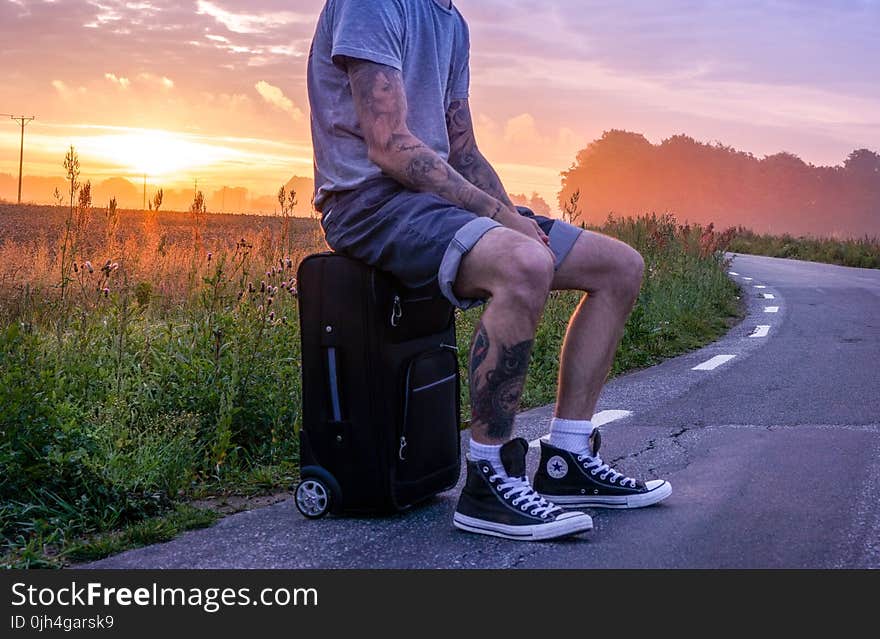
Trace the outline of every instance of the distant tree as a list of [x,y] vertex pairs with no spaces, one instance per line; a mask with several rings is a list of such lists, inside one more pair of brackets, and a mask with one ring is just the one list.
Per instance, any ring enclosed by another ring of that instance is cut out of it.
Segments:
[[203,192],[198,190],[190,207],[190,213],[196,218],[207,215],[207,208]]
[[524,206],[529,208],[538,215],[551,216],[551,209],[548,203],[536,192],[532,192],[531,197],[524,194],[508,194],[512,202],[516,205]]
[[152,210],[158,213],[162,205],[164,196],[164,191],[160,187],[155,194],[151,203],[152,205]]
[[197,191],[189,210],[193,221],[193,236],[194,244],[200,251],[203,245],[203,232],[207,219],[207,207],[204,195],[202,191]]
[[788,152],[775,153],[762,159],[717,142],[703,143],[685,135],[673,136],[655,145],[639,134],[623,131],[608,131],[579,152],[570,168],[562,173],[562,187],[558,194],[559,206],[567,220],[572,210],[572,197],[579,192],[581,201],[577,205],[585,222],[600,223],[611,211],[623,215],[671,212],[681,220],[724,227],[744,225],[760,232],[864,235],[880,233],[880,155],[869,149],[857,149],[851,153],[842,167],[817,167]]
[[859,176],[869,176],[874,177],[880,175],[880,154],[874,152],[867,149],[863,148],[852,151],[844,162],[844,167],[846,171]]
[[57,187],[55,187],[54,191],[52,196],[56,206],[61,206],[63,202],[64,197]]

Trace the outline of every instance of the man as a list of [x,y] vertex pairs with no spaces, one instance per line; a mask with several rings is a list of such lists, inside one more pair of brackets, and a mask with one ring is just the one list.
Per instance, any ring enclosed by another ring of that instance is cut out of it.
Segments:
[[[496,173],[476,146],[469,105],[469,33],[465,21],[450,0],[328,0],[320,17],[309,57],[308,82],[315,161],[316,204],[329,247],[392,273],[411,287],[434,286],[456,306],[466,309],[491,298],[472,340],[469,373],[472,419],[467,478],[452,523],[462,530],[515,539],[551,539],[592,529],[590,516],[555,506],[633,508],[658,502],[672,492],[667,481],[638,482],[607,466],[598,455],[598,436],[590,420],[642,281],[643,259],[623,242],[514,207]],[[542,442],[540,467],[533,488],[525,473],[526,441],[511,438],[535,332],[550,290],[572,289],[588,292],[571,318],[562,350],[557,403],[549,443]]]

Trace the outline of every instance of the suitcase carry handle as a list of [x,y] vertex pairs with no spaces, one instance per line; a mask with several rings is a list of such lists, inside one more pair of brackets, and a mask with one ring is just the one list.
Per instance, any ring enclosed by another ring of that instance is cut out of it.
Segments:
[[326,349],[327,355],[327,366],[331,405],[332,417],[333,421],[338,422],[342,421],[341,416],[341,404],[339,394],[338,370],[336,352],[336,348],[331,346]]

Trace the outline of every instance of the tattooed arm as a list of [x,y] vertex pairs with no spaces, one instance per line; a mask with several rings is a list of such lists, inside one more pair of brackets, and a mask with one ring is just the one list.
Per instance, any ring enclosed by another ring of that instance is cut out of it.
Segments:
[[368,147],[369,158],[387,174],[412,190],[436,193],[454,204],[482,216],[497,218],[507,210],[507,205],[471,184],[436,153],[410,132],[407,126],[407,102],[401,73],[392,67],[358,59],[348,58],[347,67],[354,101],[360,125]]
[[506,215],[507,225],[531,236],[536,236],[546,244],[550,244],[548,238],[537,224],[531,219],[520,216],[508,195],[497,173],[477,147],[468,100],[464,99],[453,101],[447,111],[446,117],[447,129],[450,142],[449,164],[463,176],[467,181],[505,205],[512,214]]
[[498,174],[478,149],[476,142],[468,100],[464,99],[451,102],[446,115],[447,128],[450,142],[449,164],[454,168],[467,180],[478,188],[505,204],[510,210],[515,208],[502,184]]

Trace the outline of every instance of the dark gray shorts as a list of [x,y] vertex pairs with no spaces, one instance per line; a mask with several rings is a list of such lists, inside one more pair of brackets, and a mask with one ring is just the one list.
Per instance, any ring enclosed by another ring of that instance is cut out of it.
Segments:
[[[452,291],[461,260],[488,230],[500,226],[498,222],[458,207],[437,195],[410,191],[392,179],[381,179],[369,182],[357,190],[333,195],[324,203],[321,223],[327,244],[334,250],[391,273],[407,287],[441,293],[457,307],[467,309],[486,301],[475,299],[458,299]],[[532,217],[549,237],[551,250],[555,253],[557,270],[571,249],[582,229],[562,221],[538,215],[523,207],[517,207],[521,215]]]

